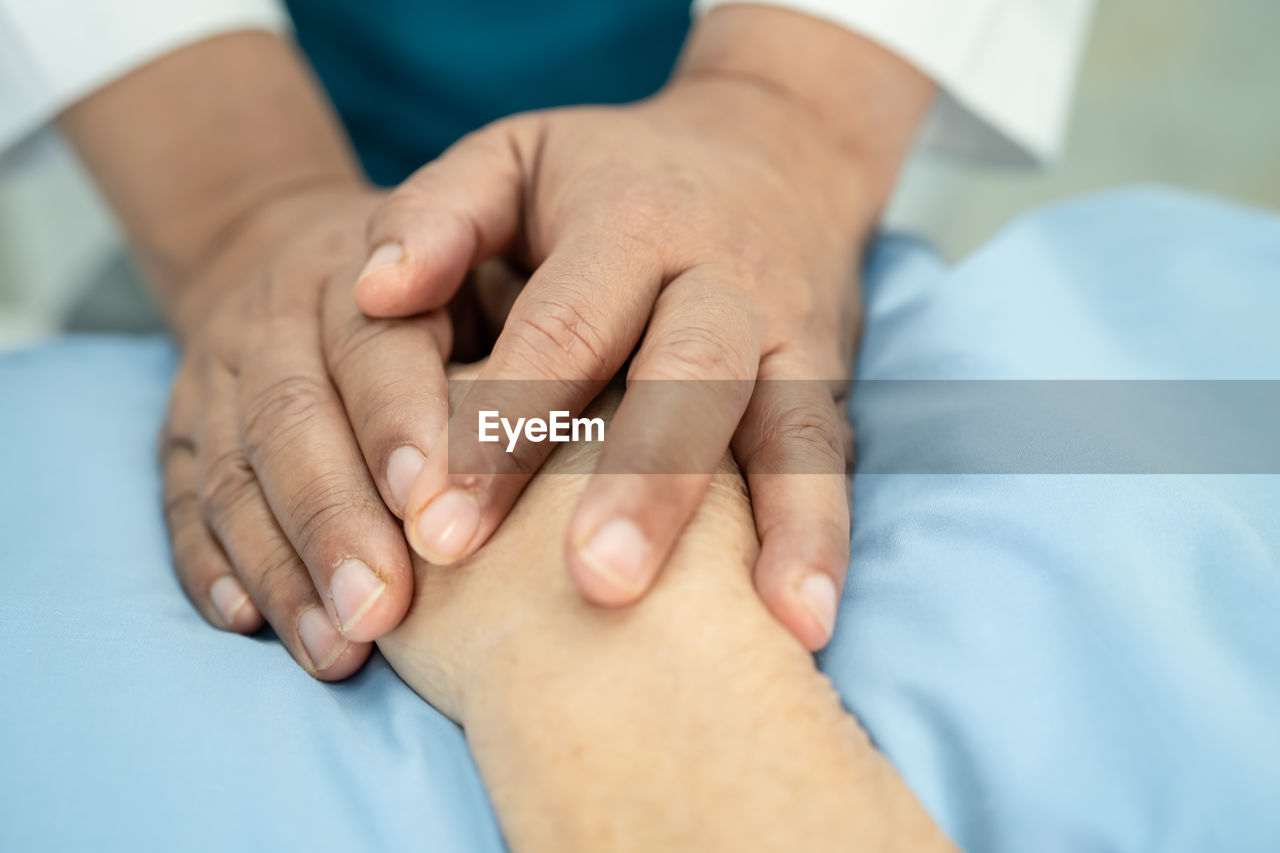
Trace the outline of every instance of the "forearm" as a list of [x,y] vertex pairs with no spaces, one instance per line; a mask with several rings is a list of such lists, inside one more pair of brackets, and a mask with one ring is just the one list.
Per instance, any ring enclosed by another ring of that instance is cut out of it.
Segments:
[[553,666],[527,665],[527,671],[477,696],[467,723],[468,738],[515,851],[780,850],[945,849],[946,842],[889,764],[875,750],[806,653],[765,614],[746,583],[740,589],[716,588],[692,582],[657,590],[628,617],[613,619],[567,610],[564,619],[519,652],[523,661],[556,661]]
[[342,131],[301,57],[291,45],[270,33],[244,32],[213,38],[176,51],[116,81],[69,108],[58,120],[116,211],[164,308],[172,314],[194,272],[249,227],[268,233],[289,227],[296,213],[271,215],[276,200],[361,186],[361,178]]

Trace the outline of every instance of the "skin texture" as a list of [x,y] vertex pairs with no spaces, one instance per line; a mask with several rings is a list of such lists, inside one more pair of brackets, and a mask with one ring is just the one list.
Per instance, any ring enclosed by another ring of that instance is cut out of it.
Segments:
[[[649,587],[729,444],[747,472],[763,549],[753,577],[766,607],[810,649],[827,642],[848,552],[844,438],[837,413],[858,321],[856,258],[933,88],[917,71],[868,41],[817,20],[767,7],[744,5],[714,12],[699,24],[673,83],[653,98],[626,108],[562,110],[513,118],[472,135],[388,198],[363,181],[339,124],[295,49],[268,33],[235,33],[185,47],[105,87],[66,111],[59,121],[121,219],[183,349],[163,449],[167,516],[178,575],[196,607],[216,627],[248,633],[270,622],[300,664],[321,679],[343,678],[358,668],[376,639],[398,624],[413,597],[413,574],[399,519],[409,507],[408,538],[430,552],[417,533],[426,507],[450,484],[483,498],[483,518],[462,550],[471,554],[496,528],[528,477],[455,484],[442,475],[436,448],[446,421],[442,365],[461,348],[489,352],[464,308],[511,319],[491,363],[495,376],[552,376],[564,389],[555,408],[579,409],[611,378],[653,316],[631,374],[731,381],[701,428],[687,430],[692,391],[642,418],[645,400],[629,394],[617,426],[628,450],[605,460],[566,532],[567,571],[588,600],[609,606],[632,602]],[[641,530],[643,560],[624,578],[583,554],[604,524],[621,519]],[[755,379],[804,378],[819,382],[766,384],[789,393],[765,393]],[[510,271],[537,268],[518,299]],[[378,250],[398,239],[401,259],[388,265]],[[359,284],[360,316],[350,290],[362,267],[375,270]],[[650,473],[679,459],[678,477]],[[494,268],[502,287],[481,286]],[[778,470],[825,472],[787,478]]]
[[[559,448],[528,486],[489,545],[473,558],[446,567],[415,561],[416,599],[402,625],[378,644],[410,687],[463,725],[510,845],[515,851],[793,850],[947,850],[952,849],[893,769],[872,747],[804,648],[769,615],[752,588],[749,574],[759,551],[744,482],[732,460],[723,458],[696,513],[674,548],[668,566],[644,601],[624,611],[596,608],[583,601],[565,571],[558,541],[598,459],[601,446],[583,443]],[[609,392],[590,411],[609,418],[618,406],[619,393]]]

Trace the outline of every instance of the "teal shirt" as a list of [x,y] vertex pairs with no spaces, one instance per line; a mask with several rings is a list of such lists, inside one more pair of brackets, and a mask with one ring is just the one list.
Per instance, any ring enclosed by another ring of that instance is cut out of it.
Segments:
[[690,23],[689,0],[561,0],[465,2],[461,0],[366,0],[358,3],[341,0],[289,0],[299,41],[340,113],[370,178],[381,185],[395,185],[462,135],[500,117],[527,110],[582,103],[623,103],[653,94],[668,77]]

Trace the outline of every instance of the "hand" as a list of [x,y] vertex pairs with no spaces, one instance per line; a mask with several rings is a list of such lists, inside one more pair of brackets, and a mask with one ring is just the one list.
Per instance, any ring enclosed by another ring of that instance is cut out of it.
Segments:
[[[649,101],[622,107],[553,110],[503,120],[465,139],[405,183],[373,217],[369,234],[371,255],[356,289],[357,303],[371,317],[405,316],[443,305],[476,261],[511,252],[536,271],[517,300],[480,380],[545,380],[476,383],[449,422],[449,452],[430,457],[407,499],[406,532],[414,550],[434,563],[448,564],[473,554],[494,532],[552,445],[525,443],[513,453],[481,454],[475,413],[490,408],[513,417],[581,410],[632,355],[627,387],[594,478],[577,505],[565,542],[567,568],[588,600],[607,605],[630,604],[646,592],[699,501],[722,454],[730,444],[748,480],[762,549],[754,581],[767,606],[809,649],[829,640],[848,555],[849,523],[845,476],[847,435],[838,400],[846,386],[859,317],[857,274],[860,252],[910,134],[929,88],[912,72],[903,121],[874,106],[902,93],[887,84],[863,105],[877,120],[852,144],[788,88],[743,72],[722,56],[724,30],[742,19],[718,11],[708,17],[723,26],[694,44],[676,81]],[[849,45],[852,35],[806,18],[800,26],[818,58]],[[804,17],[768,10],[763,54],[785,52],[770,40]],[[840,78],[838,61],[822,72]],[[733,36],[732,44],[762,44]]]
[[[932,850],[952,849],[887,761],[878,754],[807,652],[769,617],[751,588],[749,569],[759,551],[745,487],[731,459],[724,458],[702,503],[673,550],[668,566],[640,605],[625,612],[610,612],[585,603],[565,573],[558,540],[602,448],[581,443],[553,452],[486,547],[463,565],[444,571],[417,561],[416,600],[399,628],[377,641],[380,649],[409,687],[466,728],[467,741],[509,845],[513,851],[822,850],[877,848]],[[608,420],[620,395],[610,387],[587,413]]]
[[341,679],[358,669],[371,650],[370,642],[398,624],[411,601],[413,580],[406,545],[395,519],[425,454],[448,414],[443,362],[451,347],[451,324],[441,311],[404,321],[372,321],[357,312],[349,289],[363,252],[366,222],[381,196],[365,189],[343,189],[287,197],[256,212],[181,292],[188,295],[174,313],[184,356],[174,384],[163,444],[166,513],[178,576],[195,606],[213,625],[242,633],[256,630],[266,618],[297,661],[319,679]]

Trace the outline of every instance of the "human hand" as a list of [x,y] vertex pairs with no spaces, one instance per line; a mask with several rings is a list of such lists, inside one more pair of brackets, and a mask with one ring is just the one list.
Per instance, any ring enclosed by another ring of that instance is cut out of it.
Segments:
[[308,193],[274,202],[242,225],[181,292],[188,294],[173,313],[184,356],[174,383],[162,448],[166,514],[178,577],[201,614],[215,626],[247,634],[268,621],[296,660],[318,679],[343,679],[361,666],[375,639],[399,623],[411,600],[413,581],[408,552],[393,513],[402,507],[423,456],[448,415],[443,364],[452,344],[450,320],[441,311],[402,321],[371,321],[356,310],[349,288],[361,259],[368,216],[382,196],[362,188]]
[[[811,657],[765,610],[751,586],[750,571],[759,549],[745,486],[731,458],[722,458],[705,497],[673,549],[669,563],[641,604],[623,611],[602,609],[583,600],[565,572],[559,540],[602,448],[581,442],[553,452],[485,547],[449,571],[415,560],[415,601],[400,626],[377,641],[380,649],[403,681],[462,727],[509,846],[515,851],[684,850],[822,850],[884,846],[913,850],[952,849],[887,761],[878,754]],[[591,417],[612,418],[622,394],[610,386],[586,411]],[[474,371],[468,366],[453,375],[463,379]]]
[[[856,278],[861,249],[930,90],[917,73],[868,43],[879,88],[850,108],[874,117],[861,132],[842,133],[801,94],[817,90],[802,73],[797,89],[743,68],[734,50],[757,50],[790,70],[807,61],[829,78],[860,80],[871,76],[843,61],[853,35],[788,12],[712,12],[720,27],[693,40],[682,70],[663,93],[631,106],[550,110],[501,121],[472,135],[407,181],[373,217],[369,237],[371,255],[356,289],[357,303],[372,317],[404,316],[441,306],[477,260],[514,252],[535,272],[519,297],[480,380],[545,380],[476,383],[449,423],[450,451],[430,457],[407,500],[406,531],[414,550],[436,564],[451,563],[475,553],[497,528],[552,445],[526,442],[510,453],[488,453],[476,442],[478,409],[543,418],[553,409],[579,413],[635,351],[627,376],[629,385],[592,482],[579,501],[565,540],[567,569],[589,601],[609,605],[630,604],[646,592],[701,498],[719,459],[729,444],[747,476],[762,550],[754,581],[767,606],[809,649],[820,648],[830,636],[848,555],[849,522],[845,475],[847,434],[838,402],[847,382],[859,317]],[[797,25],[810,52],[793,58]],[[906,92],[887,78],[906,69]]]
[[[546,536],[547,529],[561,533],[601,451],[587,442],[562,446],[545,463],[484,549],[451,569],[441,569],[414,555],[414,601],[400,625],[377,640],[379,648],[406,683],[445,715],[465,726],[477,711],[488,716],[504,714],[513,685],[564,685],[566,690],[582,689],[596,677],[580,665],[587,659],[623,671],[632,660],[638,668],[654,662],[653,647],[667,637],[686,663],[694,653],[720,656],[725,639],[750,624],[753,637],[780,635],[782,649],[801,650],[766,616],[751,590],[748,567],[759,553],[743,481],[728,455],[721,459],[708,492],[672,553],[672,565],[641,607],[622,613],[605,612],[583,601],[564,570],[557,536]],[[455,406],[484,363],[449,367],[450,393]],[[623,395],[612,385],[587,410],[589,415],[611,420]],[[716,629],[690,638],[682,629],[689,621],[714,608]],[[751,658],[753,668],[777,652],[778,643],[758,642]]]

